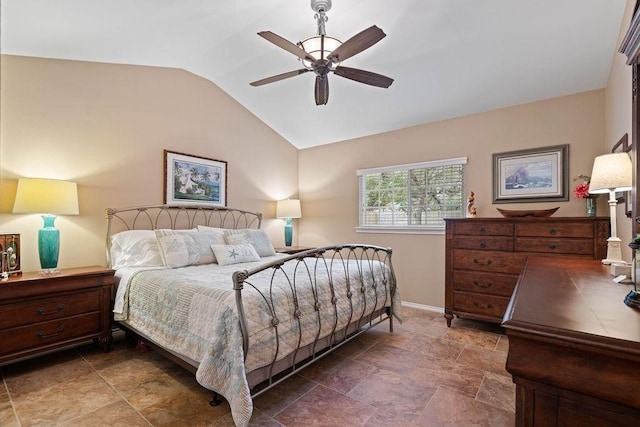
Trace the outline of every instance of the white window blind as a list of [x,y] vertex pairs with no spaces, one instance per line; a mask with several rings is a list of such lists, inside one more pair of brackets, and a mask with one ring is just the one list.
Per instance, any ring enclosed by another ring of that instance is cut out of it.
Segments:
[[467,162],[467,157],[370,169],[356,171],[359,181],[359,228],[366,228],[403,229],[444,229],[444,217],[462,217],[464,212],[464,194],[463,190],[464,166]]

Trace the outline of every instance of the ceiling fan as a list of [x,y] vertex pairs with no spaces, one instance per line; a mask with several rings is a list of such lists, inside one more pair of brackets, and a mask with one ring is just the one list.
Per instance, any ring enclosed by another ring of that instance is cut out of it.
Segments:
[[393,79],[383,75],[359,69],[341,66],[338,64],[374,45],[386,36],[382,30],[374,25],[360,32],[343,43],[337,39],[326,35],[325,23],[328,19],[325,13],[331,9],[331,0],[311,0],[311,8],[316,12],[314,17],[317,23],[317,35],[295,44],[270,31],[261,31],[258,35],[279,47],[295,55],[302,61],[304,68],[276,75],[252,82],[251,86],[259,86],[289,78],[312,71],[316,74],[315,87],[315,99],[316,105],[324,105],[328,103],[329,89],[328,76],[330,72],[339,76],[362,83],[378,87],[387,88],[393,83]]

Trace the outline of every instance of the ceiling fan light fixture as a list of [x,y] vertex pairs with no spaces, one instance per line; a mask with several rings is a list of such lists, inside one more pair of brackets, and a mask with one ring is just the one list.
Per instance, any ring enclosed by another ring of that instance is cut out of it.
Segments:
[[328,74],[332,74],[361,83],[382,88],[387,88],[393,83],[393,79],[383,75],[359,69],[337,65],[345,60],[367,49],[387,36],[379,27],[373,25],[351,37],[343,43],[338,39],[326,35],[325,24],[328,20],[326,13],[331,7],[331,0],[311,0],[311,8],[316,12],[315,17],[317,25],[317,35],[295,44],[270,31],[262,31],[257,34],[266,40],[296,56],[303,63],[304,68],[283,73],[249,83],[253,86],[260,86],[297,76],[312,71],[315,75],[315,97],[316,105],[327,105],[329,92]]
[[[338,48],[343,43],[336,38],[324,35],[315,35],[317,36],[310,37],[297,44],[306,52],[312,56],[317,60],[325,60],[331,52]],[[313,63],[305,59],[301,59],[304,66],[309,70],[313,70]],[[338,63],[334,62],[329,66],[333,69]]]

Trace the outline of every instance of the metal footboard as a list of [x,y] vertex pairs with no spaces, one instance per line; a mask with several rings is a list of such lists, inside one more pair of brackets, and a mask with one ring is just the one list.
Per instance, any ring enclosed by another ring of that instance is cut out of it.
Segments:
[[[275,337],[275,347],[274,356],[269,365],[247,375],[252,388],[260,382],[260,386],[253,390],[253,397],[258,395],[374,326],[389,319],[389,330],[393,333],[393,310],[392,297],[396,291],[396,281],[391,261],[392,249],[360,244],[349,244],[313,249],[283,258],[249,271],[239,271],[233,274],[234,289],[242,333],[245,361],[250,347],[250,333],[243,301],[243,290],[247,287],[259,293],[263,303],[266,318]],[[284,283],[288,298],[292,302],[284,316],[295,325],[298,346],[284,357],[279,358],[281,341],[279,316],[277,302],[282,300],[282,284],[276,291],[275,282]],[[272,275],[269,289],[259,288],[252,283],[252,277],[259,273]],[[300,304],[299,291],[303,287],[311,287],[313,304]],[[302,319],[306,316],[315,316],[314,330],[303,331]],[[323,323],[322,310],[333,319],[332,324]],[[334,278],[339,274],[344,281],[338,290]],[[314,338],[309,342],[303,343],[303,333],[312,334]]]

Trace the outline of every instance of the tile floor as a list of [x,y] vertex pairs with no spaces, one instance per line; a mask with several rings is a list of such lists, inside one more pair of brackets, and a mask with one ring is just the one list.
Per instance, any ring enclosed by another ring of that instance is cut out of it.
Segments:
[[[390,334],[386,323],[375,328],[273,389],[255,399],[251,426],[514,426],[515,387],[504,368],[508,345],[507,338],[498,326],[455,318],[452,327],[447,329],[443,315],[404,307],[404,324],[395,323],[395,333]],[[227,403],[215,408],[209,406],[210,393],[198,385],[191,374],[155,353],[127,347],[121,333],[116,335],[111,352],[104,354],[97,346],[89,345],[1,367],[2,383],[0,387],[0,425],[5,426],[208,426],[234,426]]]

